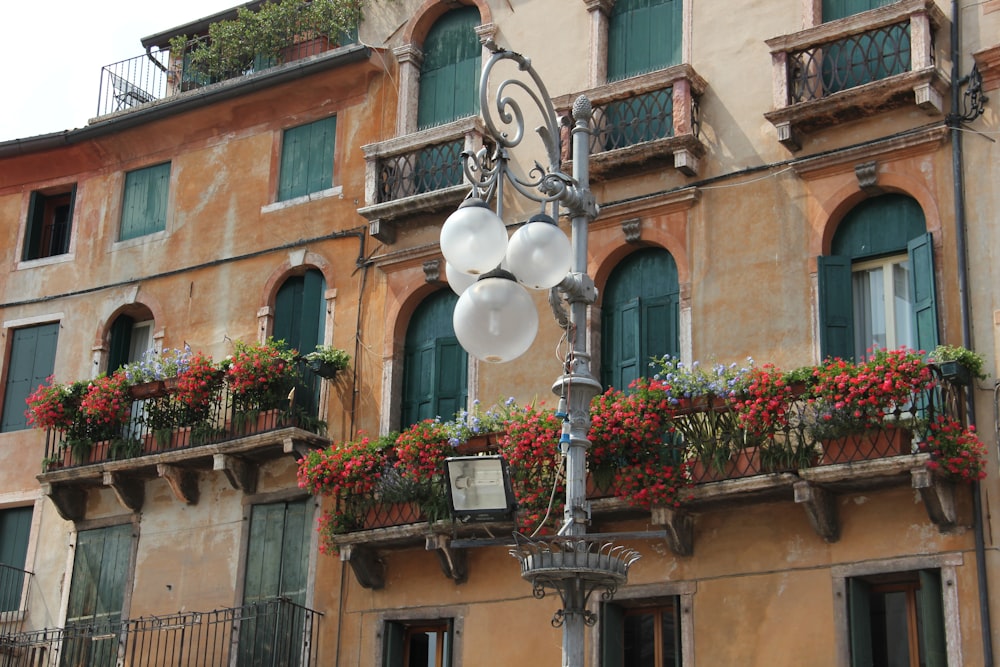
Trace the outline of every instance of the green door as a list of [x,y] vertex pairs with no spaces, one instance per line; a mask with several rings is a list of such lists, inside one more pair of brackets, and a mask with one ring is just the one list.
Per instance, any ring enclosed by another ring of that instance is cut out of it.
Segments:
[[0,613],[19,610],[24,580],[24,572],[33,508],[29,506],[0,510]]
[[474,5],[451,11],[440,18],[429,31],[423,46],[423,61],[421,66],[418,102],[418,128],[423,129],[475,114],[478,110],[478,87],[481,68],[481,46],[474,29],[480,22],[479,10]]
[[[279,665],[291,667],[300,663],[304,625],[303,615],[295,605],[304,606],[307,590],[311,516],[309,499],[295,501],[256,505],[251,510],[244,590],[245,619],[241,625],[239,645],[240,665]],[[280,597],[288,602],[277,602]]]
[[602,312],[602,346],[601,379],[604,386],[625,389],[638,377],[648,377],[650,373],[649,359],[667,354],[674,356],[679,355],[679,286],[676,264],[669,252],[661,249],[644,249],[630,255],[612,273],[606,286]]
[[[286,280],[276,294],[273,338],[283,340],[302,355],[312,351],[324,340],[326,282],[321,272],[311,268],[304,275],[292,277]],[[318,415],[320,380],[309,368],[304,368],[302,382],[296,389],[295,404],[311,416]]]
[[453,329],[453,310],[458,297],[449,290],[441,290],[428,297],[413,314],[406,336],[403,370],[403,397],[401,423],[402,428],[426,419],[438,417],[448,419],[465,406],[467,394],[467,354],[458,342]]
[[59,327],[57,322],[42,325],[22,328],[13,330],[11,349],[4,392],[2,419],[0,419],[0,432],[10,432],[27,428],[27,419],[25,415],[27,398],[38,386],[46,383],[47,378],[53,374]]
[[127,574],[130,569],[134,529],[130,523],[109,527],[78,532],[66,620],[67,638],[63,646],[61,665],[97,667],[116,664]]

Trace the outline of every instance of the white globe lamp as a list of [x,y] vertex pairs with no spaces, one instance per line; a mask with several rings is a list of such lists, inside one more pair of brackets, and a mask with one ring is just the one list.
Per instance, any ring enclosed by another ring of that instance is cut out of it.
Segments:
[[548,289],[559,284],[569,272],[572,264],[572,250],[569,238],[558,226],[553,218],[544,214],[537,214],[514,233],[509,242],[506,255],[508,268],[522,285],[534,289]]
[[487,205],[482,199],[470,198],[462,202],[458,209],[445,220],[440,233],[440,246],[446,261],[459,271],[474,275],[479,275],[492,270],[498,266],[505,255],[508,240],[506,227],[503,222]]
[[492,363],[506,362],[521,356],[531,345],[537,332],[538,324],[537,310],[529,294],[508,272],[496,270],[483,277],[462,293],[454,309],[453,326],[459,342],[466,351],[481,360]]

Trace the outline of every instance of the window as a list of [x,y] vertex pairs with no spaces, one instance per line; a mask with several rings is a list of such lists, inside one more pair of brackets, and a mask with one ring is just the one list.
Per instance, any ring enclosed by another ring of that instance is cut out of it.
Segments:
[[467,355],[455,336],[452,321],[457,296],[448,289],[434,293],[418,306],[410,322],[405,339],[403,373],[402,429],[425,419],[438,417],[449,418],[465,406],[467,394]]
[[9,432],[28,428],[26,415],[26,399],[38,386],[45,383],[48,377],[53,374],[59,327],[59,323],[49,323],[41,325],[21,328],[13,330],[4,388],[2,418],[0,418],[0,432]]
[[[326,282],[321,272],[311,268],[304,275],[289,277],[279,289],[275,299],[274,338],[285,341],[289,346],[303,354],[310,352],[324,340],[325,318],[325,300]],[[308,366],[302,368],[304,374],[302,383],[297,389],[295,399],[297,405],[313,416],[317,415],[321,382]]]
[[89,665],[93,667],[113,667],[116,663],[120,625],[124,610],[126,587],[131,566],[133,549],[133,525],[121,524],[116,526],[80,531],[77,537],[66,620],[67,638],[63,644],[62,665]]
[[604,603],[600,612],[601,631],[600,638],[601,667],[682,667],[681,636],[681,619],[679,609],[679,598],[672,597],[652,603],[648,601],[621,604]]
[[281,664],[290,667],[300,664],[304,636],[311,631],[304,626],[305,618],[295,607],[275,604],[281,598],[301,607],[305,605],[308,582],[308,568],[312,518],[308,499],[299,500],[256,505],[251,508],[244,583],[243,604],[252,607],[240,625],[239,664]]
[[383,637],[383,667],[447,667],[451,665],[453,648],[453,621],[449,619],[429,621],[386,621]]
[[24,574],[33,509],[29,506],[0,510],[0,613],[20,610],[24,582]]
[[165,230],[170,176],[170,162],[133,171],[126,173],[119,242]]
[[616,0],[609,19],[607,77],[609,81],[615,81],[681,63],[681,52],[683,0]]
[[940,570],[930,569],[919,571],[851,578],[847,580],[847,594],[851,667],[947,667],[947,656]]
[[22,257],[25,261],[50,257],[68,253],[76,187],[72,186],[69,190],[44,194],[40,192],[32,192],[29,205]]
[[[827,93],[838,92],[908,71],[910,67],[910,31],[908,22],[883,27],[827,44],[822,60],[822,72],[823,90]],[[823,0],[822,9],[824,22],[846,17],[893,3],[898,0]]]
[[278,192],[278,200],[283,201],[328,189],[333,187],[333,174],[336,127],[336,116],[330,117],[287,130],[283,134]]
[[822,355],[863,360],[871,349],[905,346],[914,349],[930,350],[937,346],[937,320],[931,235],[926,232],[923,214],[915,199],[893,194],[867,200],[847,214],[834,235],[830,256],[820,257],[818,263]]
[[601,379],[604,386],[625,389],[637,378],[649,376],[649,359],[667,354],[679,355],[679,287],[676,263],[667,250],[650,248],[633,253],[614,269],[606,285],[602,307],[602,342]]
[[480,17],[477,7],[466,7],[446,13],[432,26],[423,44],[423,60],[420,71],[417,129],[424,129],[476,114],[478,110],[478,86],[481,67],[481,46],[474,29],[479,23]]

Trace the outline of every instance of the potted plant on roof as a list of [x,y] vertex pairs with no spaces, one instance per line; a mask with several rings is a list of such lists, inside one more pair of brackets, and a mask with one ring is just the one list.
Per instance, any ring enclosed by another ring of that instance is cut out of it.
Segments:
[[328,345],[317,345],[315,350],[303,356],[308,366],[319,376],[328,379],[333,379],[338,372],[346,368],[350,361],[350,355],[344,350]]
[[930,356],[930,361],[936,364],[943,378],[954,384],[966,386],[974,379],[985,380],[987,376],[982,372],[985,361],[984,356],[961,346],[938,345]]

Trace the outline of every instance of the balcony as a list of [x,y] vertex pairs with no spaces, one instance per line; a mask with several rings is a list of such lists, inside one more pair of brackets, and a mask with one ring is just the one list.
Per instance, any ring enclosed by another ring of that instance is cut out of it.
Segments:
[[366,162],[365,189],[367,206],[358,209],[359,213],[370,221],[371,235],[386,243],[394,243],[396,228],[406,217],[454,208],[468,193],[471,187],[464,174],[461,156],[463,152],[475,153],[485,146],[485,130],[481,119],[477,115],[386,141],[362,146]]
[[819,25],[796,33],[766,40],[772,54],[775,110],[763,114],[777,129],[779,141],[791,150],[800,150],[802,136],[838,123],[869,116],[900,107],[915,106],[931,114],[943,114],[943,97],[948,87],[948,79],[938,68],[938,46],[934,37],[947,26],[948,20],[932,0],[902,0],[883,7]]
[[[591,177],[599,179],[632,168],[640,168],[650,161],[670,164],[686,176],[696,176],[699,170],[699,161],[706,151],[699,137],[698,100],[708,86],[690,65],[684,64],[608,84],[582,93],[590,100],[593,108],[593,132],[590,163]],[[559,97],[555,102],[560,114],[568,117],[577,95]]]
[[[965,385],[945,380],[935,366],[906,394],[899,394],[862,417],[836,407],[813,386],[773,385],[778,391],[761,399],[767,409],[755,412],[746,395],[706,396],[680,400],[664,408],[660,398],[644,398],[642,387],[608,411],[596,400],[591,413],[607,426],[606,415],[633,414],[633,424],[609,439],[610,427],[592,425],[588,491],[594,532],[613,531],[620,521],[641,519],[654,528],[641,536],[662,541],[679,557],[694,554],[694,523],[699,514],[767,502],[788,502],[801,506],[817,536],[830,543],[840,540],[837,496],[909,486],[920,495],[930,520],[942,531],[952,531],[959,523],[956,507],[957,482],[972,479],[948,472],[948,458],[941,455],[942,419],[949,429],[962,425]],[[425,478],[413,485],[414,476],[404,465],[406,431],[387,458],[395,474],[383,471],[373,493],[338,496],[324,536],[364,587],[381,588],[385,583],[385,551],[418,547],[437,553],[444,576],[460,583],[467,577],[467,547],[508,544],[510,534],[527,524],[510,521],[456,523],[446,518],[443,484]],[[558,442],[558,430],[513,433],[509,439],[495,437],[477,451],[503,454],[509,461],[514,490],[525,511],[525,492],[547,500],[553,483],[553,448],[540,447],[535,459],[524,459],[522,442]],[[671,501],[662,502],[642,491],[661,483],[679,488]],[[560,494],[551,514],[561,518]],[[431,444],[420,447],[422,452],[445,450]],[[467,455],[461,445],[449,455]],[[530,413],[528,421],[538,423],[537,413]],[[408,488],[410,495],[403,499],[399,490]]]
[[163,667],[178,665],[198,665],[202,667],[227,667],[236,664],[246,667],[269,667],[276,665],[291,667],[309,667],[317,664],[317,641],[322,614],[283,598],[274,598],[237,607],[204,612],[186,612],[121,621],[101,620],[73,624],[66,627],[0,635],[0,665],[7,667],[34,667],[42,665],[66,665]]
[[51,429],[47,430],[43,471],[38,477],[44,493],[50,497],[63,519],[83,520],[88,489],[110,487],[120,503],[131,512],[143,509],[145,481],[162,477],[180,503],[197,504],[199,497],[198,470],[223,472],[232,488],[254,494],[259,465],[282,456],[302,457],[307,451],[328,446],[330,441],[320,435],[326,426],[315,417],[320,381],[307,364],[299,362],[297,372],[265,398],[248,402],[238,396],[228,381],[220,380],[207,401],[192,408],[177,400],[177,388],[167,381],[132,388],[127,423],[113,432],[86,431],[82,438],[76,429]]

